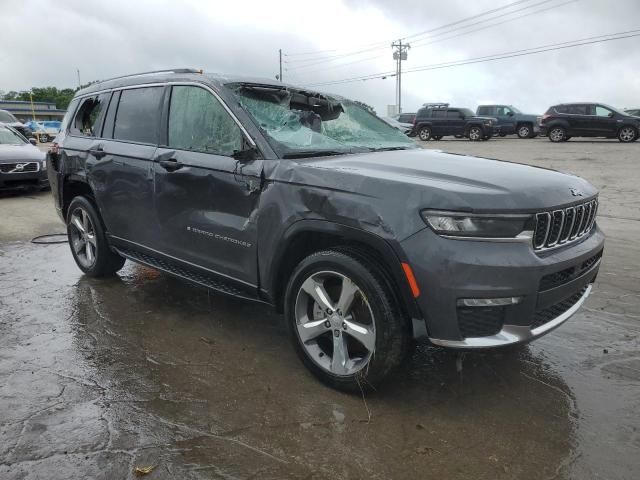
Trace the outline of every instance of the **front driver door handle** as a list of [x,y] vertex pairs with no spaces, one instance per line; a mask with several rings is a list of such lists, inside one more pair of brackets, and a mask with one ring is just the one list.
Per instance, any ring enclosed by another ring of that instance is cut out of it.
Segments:
[[89,150],[89,153],[97,159],[99,160],[100,159],[106,155],[106,153],[100,145],[98,148],[92,149]]
[[166,170],[170,172],[176,171],[177,170],[183,167],[182,163],[174,159],[171,159],[167,160],[163,160],[159,161],[160,166],[161,166]]

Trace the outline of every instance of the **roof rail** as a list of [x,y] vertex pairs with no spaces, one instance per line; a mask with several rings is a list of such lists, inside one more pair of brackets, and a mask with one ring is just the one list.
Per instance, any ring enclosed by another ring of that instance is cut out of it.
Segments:
[[106,79],[98,81],[97,83],[100,83],[113,80],[126,78],[139,76],[151,74],[170,73],[203,73],[203,69],[183,68],[176,68],[172,69],[166,69],[150,71],[143,72],[126,75],[119,76]]
[[433,108],[445,107],[449,107],[449,103],[444,103],[436,102],[434,103],[424,103],[423,105],[424,107]]

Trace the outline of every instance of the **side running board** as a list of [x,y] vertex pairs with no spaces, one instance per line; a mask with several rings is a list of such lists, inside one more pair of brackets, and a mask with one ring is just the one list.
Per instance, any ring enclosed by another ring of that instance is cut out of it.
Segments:
[[205,272],[199,269],[193,268],[173,262],[135,250],[121,247],[113,247],[119,254],[135,262],[143,264],[196,284],[203,286],[216,292],[242,299],[264,303],[257,295],[251,287],[245,287],[226,280],[219,276]]

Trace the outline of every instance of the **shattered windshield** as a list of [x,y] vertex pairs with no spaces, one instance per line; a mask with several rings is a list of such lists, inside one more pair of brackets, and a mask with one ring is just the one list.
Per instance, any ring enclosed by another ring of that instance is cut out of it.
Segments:
[[286,157],[338,154],[393,149],[417,148],[414,142],[397,129],[391,126],[354,102],[347,100],[336,100],[320,94],[282,87],[249,85],[244,84],[232,87],[242,105],[266,134],[273,147],[281,156]]

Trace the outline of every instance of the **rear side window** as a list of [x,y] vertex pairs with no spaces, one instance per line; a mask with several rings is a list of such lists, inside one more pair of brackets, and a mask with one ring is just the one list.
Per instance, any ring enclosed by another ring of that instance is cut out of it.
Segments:
[[568,105],[567,108],[567,114],[584,115],[589,115],[589,112],[588,105]]
[[566,105],[561,105],[554,107],[554,108],[557,113],[567,114],[568,112],[568,106]]
[[432,116],[435,118],[446,118],[447,112],[444,110],[433,110],[432,112]]
[[495,113],[494,114],[495,107],[484,106],[478,108],[478,115],[494,115]]
[[460,119],[461,117],[460,111],[458,110],[448,110],[446,116],[451,119]]
[[114,139],[153,144],[158,144],[158,133],[161,114],[161,105],[164,87],[144,87],[140,88],[122,90],[116,114],[113,136]]
[[174,86],[172,90],[169,113],[168,136],[168,145],[173,148],[230,156],[236,151],[242,150],[242,143],[243,137],[239,127],[217,98],[208,91],[202,88],[191,86]]
[[98,127],[108,103],[109,94],[103,94],[84,98],[81,102],[70,128],[71,134],[93,137],[99,136]]

